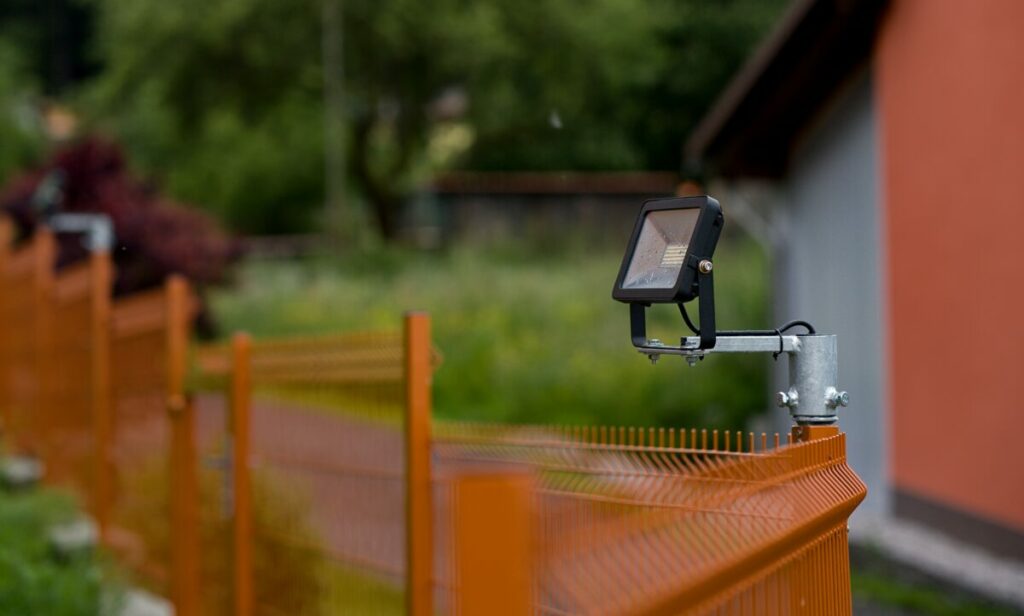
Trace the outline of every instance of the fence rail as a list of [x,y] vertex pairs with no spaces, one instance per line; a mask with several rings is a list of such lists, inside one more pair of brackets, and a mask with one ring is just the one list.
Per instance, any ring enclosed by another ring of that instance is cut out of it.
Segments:
[[44,230],[15,248],[10,224],[0,219],[0,416],[7,449],[39,456],[48,468],[47,480],[75,491],[97,520],[105,544],[137,582],[173,600],[178,615],[348,613],[387,614],[850,614],[851,608],[846,520],[866,491],[845,461],[845,435],[830,427],[786,435],[617,427],[510,426],[433,421],[430,381],[441,356],[432,348],[429,316],[407,314],[403,331],[265,340],[239,334],[223,344],[190,345],[194,299],[185,280],[172,276],[161,289],[111,300],[113,265],[105,252],[57,272],[53,235]]

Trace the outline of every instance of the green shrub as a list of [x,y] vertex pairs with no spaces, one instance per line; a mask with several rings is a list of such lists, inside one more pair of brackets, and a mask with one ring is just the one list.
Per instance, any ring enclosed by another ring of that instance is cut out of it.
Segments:
[[[49,616],[93,616],[102,612],[101,596],[104,586],[108,586],[109,596],[114,596],[108,568],[92,559],[72,559],[68,561],[57,561],[52,555],[47,538],[47,529],[53,525],[71,519],[75,514],[75,504],[71,496],[46,490],[22,494],[0,493],[0,613],[29,615],[42,614]],[[109,609],[115,601],[104,605]]]
[[[616,250],[553,255],[498,255],[485,249],[460,248],[442,256],[385,252],[383,258],[363,255],[332,262],[321,260],[280,263],[251,263],[243,268],[237,288],[217,292],[211,300],[226,333],[239,328],[259,336],[368,329],[395,330],[404,309],[423,309],[432,312],[435,342],[445,358],[435,379],[437,415],[447,418],[521,422],[627,424],[743,428],[747,418],[765,408],[768,358],[757,356],[715,356],[690,369],[681,361],[670,357],[653,367],[630,346],[627,307],[609,298],[621,256]],[[734,239],[719,249],[716,261],[719,325],[723,328],[766,327],[766,263],[756,245]],[[651,336],[670,341],[684,332],[680,317],[673,307],[661,306],[652,311]]]
[[4,183],[11,174],[18,169],[35,161],[42,154],[44,143],[43,131],[33,105],[34,85],[29,77],[18,49],[6,40],[0,40],[0,145],[0,184]]

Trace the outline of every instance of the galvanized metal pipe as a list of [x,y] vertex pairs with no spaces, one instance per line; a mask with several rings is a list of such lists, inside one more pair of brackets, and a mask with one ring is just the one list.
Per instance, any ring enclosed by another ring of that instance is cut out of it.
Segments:
[[715,353],[786,353],[789,363],[789,390],[776,394],[776,403],[781,407],[787,408],[797,425],[829,425],[837,422],[837,408],[849,405],[849,394],[838,387],[838,364],[837,339],[835,335],[816,335],[752,335],[719,337],[713,349],[699,350],[699,339],[695,337],[684,338],[679,347],[666,346],[656,340],[651,340],[638,350],[655,361],[660,355],[681,355],[692,365],[706,354]]

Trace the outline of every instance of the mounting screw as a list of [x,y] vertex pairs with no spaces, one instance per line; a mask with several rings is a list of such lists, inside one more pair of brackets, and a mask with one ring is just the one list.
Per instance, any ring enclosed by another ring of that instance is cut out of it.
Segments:
[[839,391],[832,387],[826,389],[826,406],[831,409],[834,409],[838,407],[847,407],[851,399],[847,391]]
[[660,355],[658,354],[650,354],[649,357],[652,364],[653,365],[657,363],[659,359]]
[[701,357],[694,355],[686,355],[685,357],[686,361],[689,366],[695,366]]
[[712,262],[709,260],[703,260],[699,262],[698,267],[699,272],[703,274],[707,274],[712,272],[713,266]]
[[777,406],[782,407],[794,408],[798,406],[798,394],[796,390],[792,389],[787,392],[777,392],[775,397]]

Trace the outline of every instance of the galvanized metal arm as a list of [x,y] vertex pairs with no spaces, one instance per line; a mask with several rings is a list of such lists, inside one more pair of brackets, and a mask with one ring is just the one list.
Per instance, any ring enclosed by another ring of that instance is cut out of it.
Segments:
[[694,365],[706,355],[714,353],[771,353],[775,355],[787,354],[789,366],[789,390],[776,394],[776,404],[788,408],[793,420],[799,425],[830,425],[837,422],[838,408],[849,405],[849,394],[838,388],[837,340],[835,335],[723,335],[719,333],[714,348],[702,350],[700,337],[684,337],[678,347],[668,346],[655,339],[648,340],[637,348],[654,362],[662,355],[678,355],[684,357],[690,365]]

